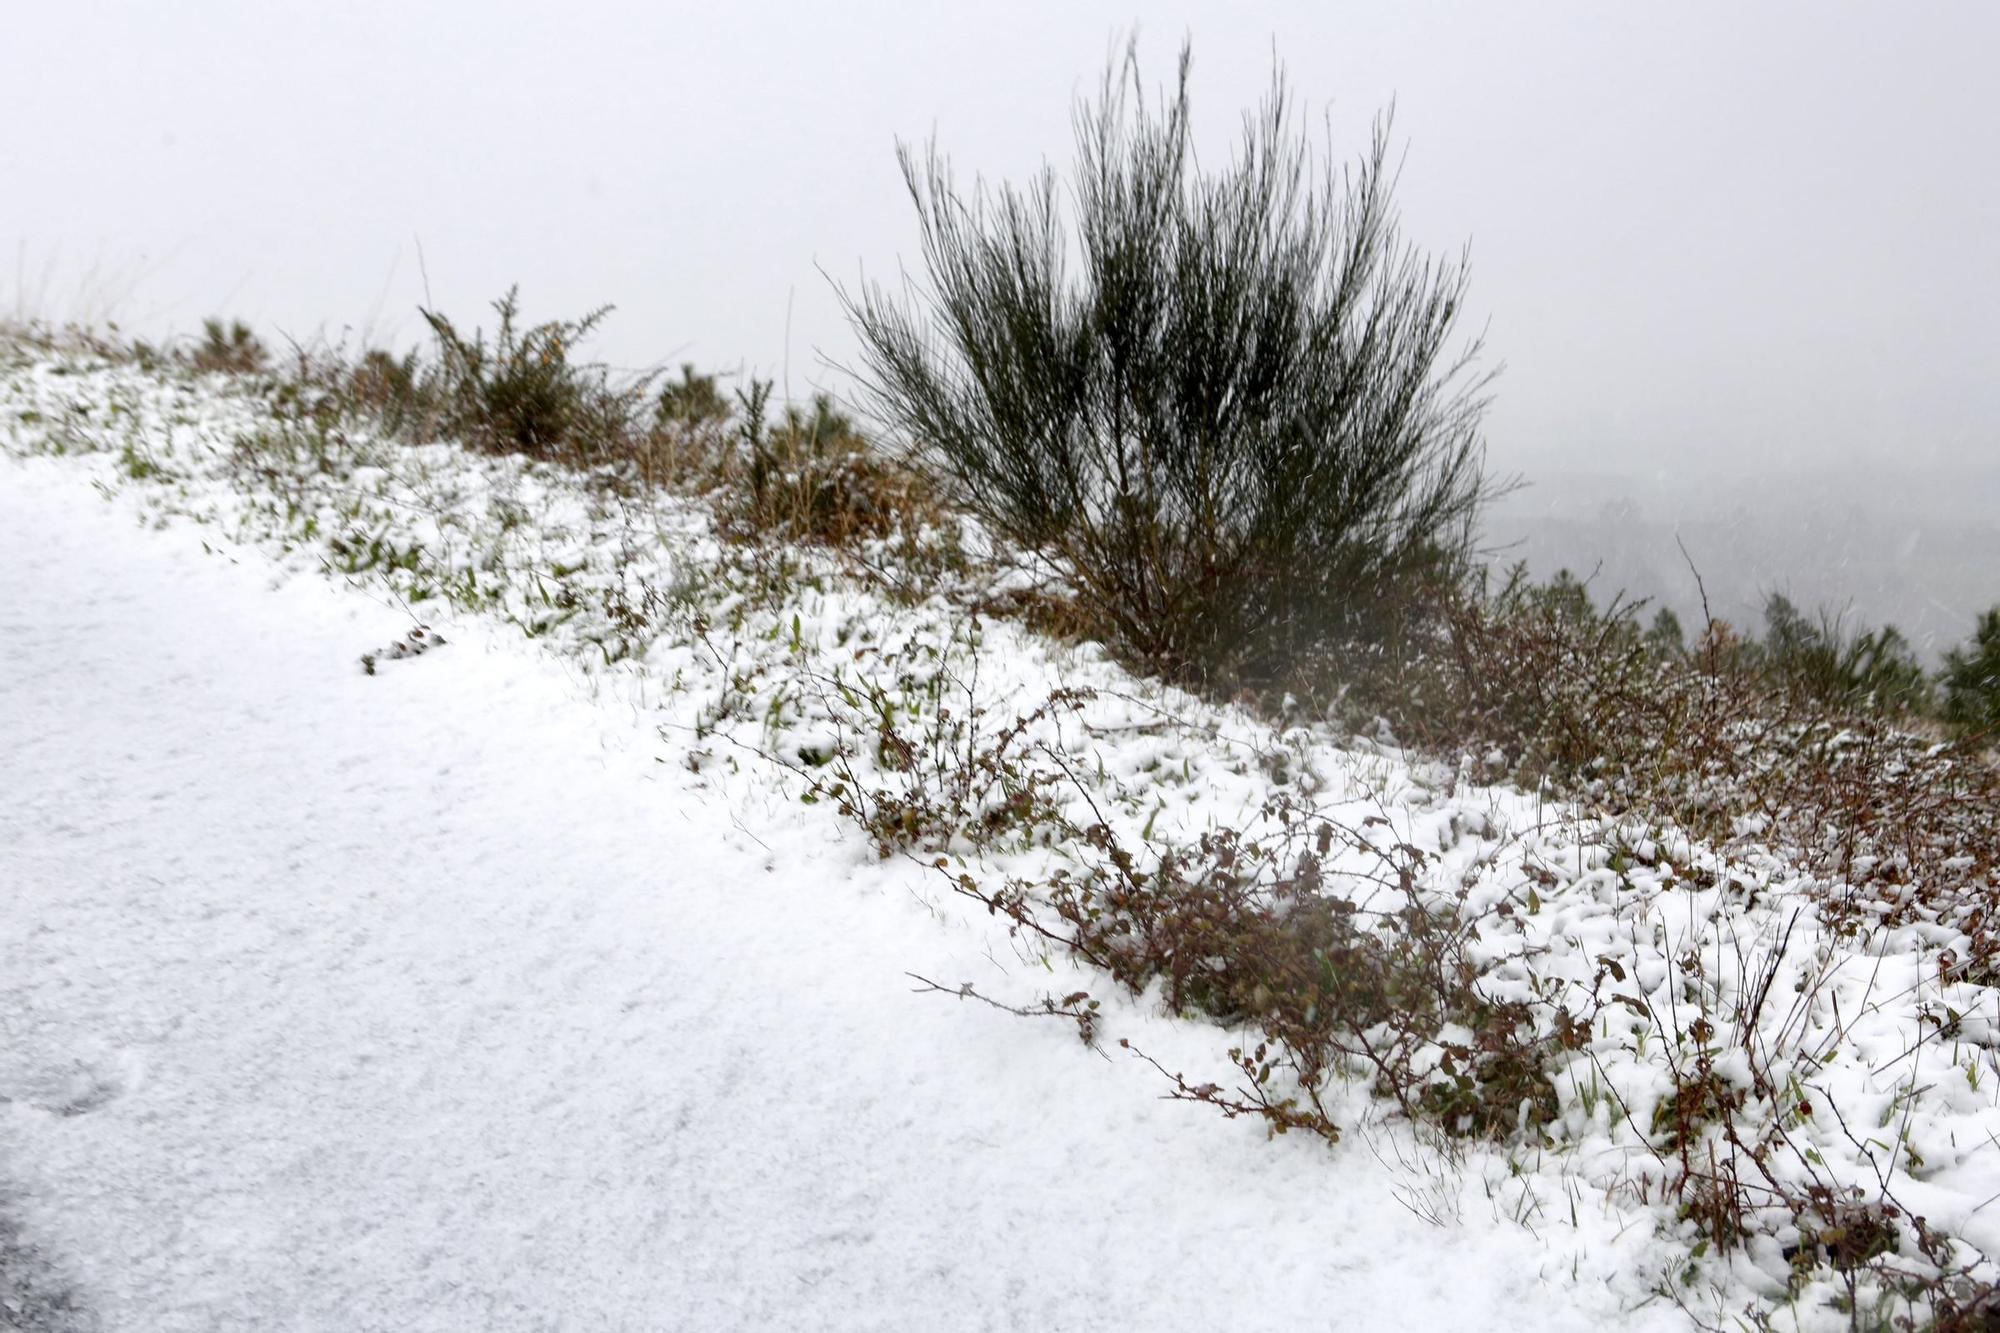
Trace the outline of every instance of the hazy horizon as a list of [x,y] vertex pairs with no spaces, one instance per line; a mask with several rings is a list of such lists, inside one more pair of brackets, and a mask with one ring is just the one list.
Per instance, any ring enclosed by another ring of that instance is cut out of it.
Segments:
[[1491,561],[1504,568],[1519,560],[1539,579],[1565,569],[1586,580],[1600,606],[1619,596],[1671,608],[1691,635],[1702,624],[1704,611],[1752,633],[1762,633],[1765,598],[1779,592],[1810,615],[1831,615],[1848,631],[1894,623],[1928,664],[1967,640],[1981,611],[2000,603],[2000,467],[1938,469],[1882,463],[1827,467],[1810,473],[1618,473],[1547,469],[1489,508],[1482,530]]

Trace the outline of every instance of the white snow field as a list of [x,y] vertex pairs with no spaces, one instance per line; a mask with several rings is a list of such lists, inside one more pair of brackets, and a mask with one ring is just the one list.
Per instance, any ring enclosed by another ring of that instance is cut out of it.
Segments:
[[[1685,1326],[1671,1305],[1644,1302],[1647,1231],[1586,1202],[1522,1225],[1483,1203],[1436,1227],[1395,1201],[1410,1180],[1352,1133],[1333,1151],[1164,1100],[1154,1071],[1085,1050],[1071,1029],[912,991],[911,970],[957,982],[1017,964],[985,920],[933,909],[792,804],[743,809],[671,762],[640,712],[512,637],[476,624],[443,624],[446,646],[363,674],[356,659],[407,631],[410,616],[367,592],[300,577],[194,527],[143,528],[126,498],[106,503],[78,462],[0,460],[0,1205],[78,1313],[0,1313],[25,1325],[126,1330],[321,1329],[1581,1329]],[[1213,1032],[1134,1010],[1119,1022],[1166,1059],[1199,1063]]]

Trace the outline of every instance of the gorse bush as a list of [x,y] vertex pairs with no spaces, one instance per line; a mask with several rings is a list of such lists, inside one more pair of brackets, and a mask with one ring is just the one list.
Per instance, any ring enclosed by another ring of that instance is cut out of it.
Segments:
[[570,354],[612,311],[607,305],[574,320],[553,320],[523,328],[519,323],[518,287],[493,304],[500,320],[490,343],[482,329],[467,337],[444,314],[428,309],[421,311],[435,338],[436,356],[427,388],[434,392],[443,413],[442,428],[481,446],[544,455],[566,454],[584,458],[622,454],[646,391],[646,384],[614,384],[605,367],[573,361]]
[[1465,292],[1464,265],[1422,257],[1401,240],[1392,206],[1387,120],[1378,123],[1367,153],[1344,171],[1325,165],[1298,128],[1281,75],[1229,167],[1212,175],[1196,165],[1191,142],[1186,50],[1174,91],[1149,111],[1133,56],[1107,70],[1099,102],[1078,106],[1072,218],[1066,217],[1052,171],[1025,186],[961,195],[940,152],[900,154],[920,224],[929,284],[907,300],[872,285],[845,299],[862,341],[864,374],[880,414],[986,523],[1022,547],[1059,559],[1117,647],[1180,678],[1255,687],[1278,683],[1333,643],[1374,634],[1386,589],[1449,568],[1468,551],[1470,521],[1486,492],[1478,432],[1485,381],[1468,373],[1477,346],[1448,351]]
[[425,384],[418,355],[414,350],[400,357],[378,347],[366,350],[352,366],[345,369],[344,382],[338,386],[352,405],[375,417],[391,435],[420,435],[426,433],[441,409],[432,386]]
[[716,376],[698,372],[694,365],[683,362],[678,379],[666,382],[660,390],[656,405],[656,416],[661,423],[692,431],[708,430],[727,424],[734,414],[729,400],[719,389]]
[[748,391],[739,393],[740,412],[734,414],[734,451],[729,461],[738,500],[731,514],[734,532],[839,545],[861,538],[884,537],[899,530],[908,533],[935,515],[935,496],[922,477],[878,452],[856,425],[826,394],[816,395],[808,409],[788,404],[775,424],[767,420],[771,382],[753,381]]
[[196,371],[245,374],[259,372],[266,368],[269,358],[267,350],[251,329],[239,321],[224,322],[216,317],[203,320],[203,338],[188,357]]
[[415,443],[444,439],[600,472],[618,486],[665,487],[706,496],[715,507],[726,536],[835,545],[917,532],[939,518],[934,493],[922,476],[876,449],[856,423],[825,395],[772,412],[772,383],[753,379],[748,388],[726,396],[717,377],[684,363],[672,379],[654,372],[617,376],[601,365],[576,360],[575,350],[609,312],[609,306],[572,319],[523,324],[515,288],[495,303],[497,328],[466,332],[440,311],[420,310],[433,332],[435,351],[397,354],[375,347],[350,357],[336,349],[305,349],[276,388],[283,407],[329,429],[346,416],[360,417],[390,436]]

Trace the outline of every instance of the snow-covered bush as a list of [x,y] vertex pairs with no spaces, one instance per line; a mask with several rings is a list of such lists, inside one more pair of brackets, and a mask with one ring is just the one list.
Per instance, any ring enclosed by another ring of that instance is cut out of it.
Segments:
[[1053,172],[1024,187],[962,195],[940,153],[901,155],[920,223],[930,284],[909,302],[875,285],[848,299],[878,411],[976,514],[1007,540],[1062,561],[1107,638],[1133,658],[1181,677],[1228,687],[1278,685],[1334,642],[1375,632],[1389,590],[1448,568],[1467,551],[1469,523],[1486,492],[1479,435],[1484,380],[1469,373],[1476,347],[1450,350],[1465,291],[1464,264],[1423,257],[1398,234],[1386,119],[1361,158],[1343,171],[1325,165],[1297,124],[1281,76],[1228,168],[1202,171],[1191,148],[1186,50],[1175,89],[1152,114],[1133,57],[1107,70],[1099,101],[1078,107],[1073,221],[1063,214]]

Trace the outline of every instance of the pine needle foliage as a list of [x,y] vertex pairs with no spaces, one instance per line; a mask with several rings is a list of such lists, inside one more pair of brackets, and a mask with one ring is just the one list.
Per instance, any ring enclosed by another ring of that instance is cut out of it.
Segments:
[[1805,617],[1784,594],[1770,593],[1765,604],[1766,631],[1759,651],[1765,672],[1786,687],[1819,701],[1875,712],[1924,712],[1930,704],[1931,684],[1903,634],[1892,625],[1849,632],[1838,617],[1823,610],[1816,621]]
[[1465,259],[1434,260],[1403,241],[1394,208],[1389,118],[1377,118],[1368,150],[1343,168],[1301,128],[1281,71],[1228,166],[1212,174],[1198,164],[1190,142],[1189,52],[1183,47],[1175,87],[1149,107],[1133,48],[1107,68],[1098,99],[1075,109],[1077,160],[1066,193],[1050,169],[1026,185],[961,193],[939,148],[898,150],[920,225],[928,282],[897,294],[873,283],[845,299],[862,344],[862,377],[882,421],[980,517],[1009,540],[1064,564],[1108,637],[1129,655],[1183,679],[1236,688],[1278,685],[1337,645],[1381,632],[1402,581],[1451,573],[1468,553],[1477,507],[1488,496],[1479,431],[1488,377],[1471,373],[1478,343],[1451,350],[1466,291]]
[[1989,741],[2000,738],[2000,605],[1981,613],[1972,639],[1947,653],[1939,680],[1943,696],[1943,719],[1965,734]]

